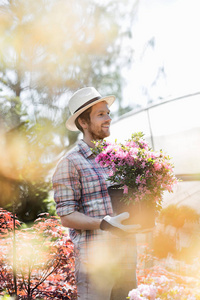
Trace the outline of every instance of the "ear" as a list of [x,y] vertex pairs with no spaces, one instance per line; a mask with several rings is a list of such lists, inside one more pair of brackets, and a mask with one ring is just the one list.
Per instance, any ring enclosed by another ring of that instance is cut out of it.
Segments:
[[79,116],[78,121],[79,123],[83,129],[87,129],[88,124],[87,123],[85,120],[80,117]]

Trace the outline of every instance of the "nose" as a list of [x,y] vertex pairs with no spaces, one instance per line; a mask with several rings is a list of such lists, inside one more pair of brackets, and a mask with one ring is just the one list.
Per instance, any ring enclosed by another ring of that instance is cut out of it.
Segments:
[[111,118],[110,114],[107,114],[107,120],[111,121]]
[[111,118],[110,115],[107,115],[106,119],[107,120],[105,121],[110,123],[111,122]]

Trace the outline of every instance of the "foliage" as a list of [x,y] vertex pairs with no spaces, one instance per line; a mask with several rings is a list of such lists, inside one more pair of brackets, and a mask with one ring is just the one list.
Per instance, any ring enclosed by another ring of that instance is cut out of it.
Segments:
[[95,142],[95,147],[93,151],[97,155],[96,160],[101,166],[110,168],[110,174],[109,179],[112,184],[121,186],[124,190],[123,200],[127,203],[144,201],[152,205],[157,204],[157,208],[159,208],[162,200],[162,195],[165,190],[172,192],[172,188],[178,182],[173,171],[173,166],[170,162],[170,158],[161,151],[159,152],[153,152],[143,138],[143,133],[139,132],[132,135],[131,139],[128,140],[123,143],[113,143],[105,141],[101,142],[102,141]]
[[[74,275],[74,268],[73,245],[68,235],[55,217],[48,218],[44,213],[35,222],[31,228],[21,229],[17,229],[15,234],[16,246],[16,259],[15,270],[17,278],[17,293],[19,299],[76,299],[76,291]],[[0,295],[6,295],[4,294],[14,295],[15,291],[13,279],[13,234],[12,232],[5,238],[1,238],[0,241],[1,252],[0,257]],[[2,214],[7,221],[8,218],[7,229],[9,230],[12,226],[9,218],[10,214],[8,212],[1,210]]]
[[[104,2],[87,0],[83,1],[56,0],[38,1],[17,0],[1,2],[0,9],[2,21],[0,27],[1,36],[0,59],[1,85],[7,96],[9,95],[21,98],[26,109],[32,106],[32,118],[47,117],[56,121],[57,125],[63,124],[63,117],[67,119],[66,99],[70,93],[83,86],[94,86],[104,94],[111,93],[117,94],[120,100],[123,81],[121,68],[130,63],[133,51],[131,47],[131,26],[137,1],[126,0],[122,3],[117,0]],[[62,134],[65,126],[59,126],[55,129]],[[65,96],[61,106],[59,102],[61,96]]]
[[[199,247],[200,243],[199,232],[198,230],[199,226],[200,216],[198,212],[194,209],[188,206],[184,205],[179,206],[172,204],[162,209],[158,218],[159,225],[155,231],[153,241],[154,252],[156,256],[160,258],[166,258],[169,254],[176,258],[180,260],[191,262],[195,257]],[[182,239],[187,241],[187,243],[181,243]]]
[[[0,230],[0,237],[4,237],[7,236],[10,231],[14,229],[13,214],[1,208],[0,209],[0,225],[1,223]],[[19,227],[20,225],[20,224],[19,220],[16,219],[15,222],[15,228]],[[14,217],[16,218],[16,216]]]
[[[5,209],[16,214],[20,221],[24,222],[27,224],[34,221],[40,213],[49,212],[51,216],[56,216],[56,211],[55,204],[54,200],[49,198],[50,183],[46,182],[27,182],[22,180],[16,183],[11,183],[9,187],[10,189],[12,184],[13,188],[15,185],[15,198],[12,196],[13,202],[7,201],[3,206]],[[1,201],[5,199],[3,194]],[[11,195],[14,196],[14,194]]]
[[[1,192],[0,206],[5,208],[8,210],[13,211],[13,207],[19,218],[25,222],[34,221],[39,213],[48,211],[48,203],[44,201],[48,198],[50,187],[49,179],[47,177],[51,168],[52,168],[53,162],[46,161],[46,155],[50,155],[53,151],[55,155],[59,153],[60,148],[54,147],[54,150],[50,150],[53,137],[53,135],[44,138],[44,129],[41,129],[39,125],[31,125],[29,121],[20,123],[20,125],[6,132],[0,129],[0,157],[1,161],[0,172],[0,194]],[[19,111],[19,120],[21,120],[22,115],[22,111]]]
[[[143,262],[145,259],[149,260],[149,255],[154,261],[154,265],[150,268],[146,268],[139,265],[137,272],[138,284],[138,288],[130,291],[127,299],[132,300],[175,300],[200,300],[199,279],[199,259],[191,265],[185,265],[184,272],[180,272],[180,267],[178,272],[174,270],[170,270],[170,265],[168,260],[159,260],[155,257],[152,256],[154,252],[150,251],[150,252],[144,255],[139,252],[139,262],[141,262],[141,256]],[[173,261],[174,265],[177,261]],[[146,245],[142,245],[143,248]]]
[[165,226],[170,225],[175,226],[173,227],[179,228],[183,227],[186,222],[194,223],[199,221],[200,217],[199,213],[194,209],[186,205],[183,205],[179,206],[175,204],[171,204],[161,210],[159,217],[159,221],[165,224]]
[[[46,197],[44,193],[50,172],[63,152],[74,144],[78,136],[78,132],[70,132],[65,127],[65,122],[69,115],[68,104],[67,100],[76,89],[85,86],[94,86],[103,94],[118,94],[117,101],[121,101],[123,80],[121,68],[129,65],[132,55],[130,26],[134,15],[136,1],[125,0],[123,3],[117,0],[104,2],[87,0],[83,1],[56,0],[38,1],[14,0],[0,2],[0,32],[1,36],[0,44],[0,158],[2,163],[0,167],[0,191],[3,196],[0,201],[0,205],[8,208],[7,204],[17,203],[17,207],[22,209],[28,203],[29,209],[33,209],[32,203],[37,199],[44,207]],[[22,216],[29,215],[31,221],[31,213],[25,209],[18,213]],[[38,196],[34,197],[32,187],[36,188]],[[38,208],[38,213],[45,210]]]
[[174,236],[169,235],[169,234],[164,232],[160,230],[159,232],[155,234],[153,241],[153,246],[155,255],[160,259],[165,258],[169,255],[169,252],[172,255],[176,255],[177,251],[176,244],[176,237]]

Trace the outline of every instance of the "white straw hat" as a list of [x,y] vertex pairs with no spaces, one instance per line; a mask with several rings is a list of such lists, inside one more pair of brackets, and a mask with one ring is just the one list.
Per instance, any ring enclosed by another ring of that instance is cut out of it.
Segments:
[[69,130],[73,131],[77,131],[78,129],[75,124],[75,121],[78,116],[87,109],[92,106],[102,101],[106,101],[109,107],[115,100],[115,96],[111,95],[110,96],[102,97],[97,90],[93,87],[85,87],[75,92],[69,101],[69,108],[71,115],[66,122],[66,126]]

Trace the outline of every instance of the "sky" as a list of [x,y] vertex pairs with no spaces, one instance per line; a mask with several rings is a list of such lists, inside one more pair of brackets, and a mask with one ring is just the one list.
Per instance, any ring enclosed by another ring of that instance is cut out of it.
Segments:
[[[199,81],[200,75],[200,39],[199,30],[200,26],[199,9],[199,0],[140,0],[138,10],[133,25],[133,38],[132,45],[134,49],[133,62],[131,69],[125,73],[127,85],[124,92],[124,104],[130,104],[137,103],[143,106],[147,105],[147,101],[151,99],[155,101],[161,98],[166,100],[188,94],[195,93],[200,91]],[[160,73],[160,76],[157,76],[159,68],[165,71]],[[148,45],[148,41],[152,41],[153,46]],[[152,85],[155,80],[156,84]]]

